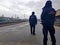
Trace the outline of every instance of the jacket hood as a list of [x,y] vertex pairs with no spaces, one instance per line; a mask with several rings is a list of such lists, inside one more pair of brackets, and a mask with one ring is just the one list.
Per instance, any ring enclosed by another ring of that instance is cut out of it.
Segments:
[[51,1],[47,1],[44,7],[43,6],[43,10],[45,8],[52,7],[52,2]]

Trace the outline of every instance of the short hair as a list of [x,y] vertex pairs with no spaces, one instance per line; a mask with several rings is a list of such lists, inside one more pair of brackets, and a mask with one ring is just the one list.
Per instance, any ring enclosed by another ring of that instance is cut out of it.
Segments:
[[35,14],[35,12],[32,12],[32,14]]

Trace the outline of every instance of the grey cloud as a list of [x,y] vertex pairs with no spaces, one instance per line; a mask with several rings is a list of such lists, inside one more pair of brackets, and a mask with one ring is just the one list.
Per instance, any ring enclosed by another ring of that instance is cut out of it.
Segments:
[[[20,5],[25,6],[32,9],[34,11],[35,11],[38,16],[39,17],[42,11],[42,9],[44,6],[47,0],[42,0],[41,2],[37,1],[38,2],[31,1],[27,3],[21,2],[20,1],[22,0],[0,0],[0,4],[1,3],[4,1],[10,1],[8,2],[12,3],[11,7],[7,7],[7,6],[1,4],[0,6],[6,7],[7,8],[11,10],[10,13],[17,13],[22,14],[21,11],[25,10],[23,9],[22,9],[18,6]],[[52,0],[53,4],[53,6],[55,9],[59,9],[60,8],[59,4],[60,6],[60,0]],[[15,11],[16,8],[18,11]],[[3,12],[4,12],[4,11],[3,10]]]
[[40,2],[35,2],[31,1],[25,5],[27,5],[27,6],[33,9],[34,12],[35,10],[37,17],[40,17],[42,10],[43,6],[44,8],[44,3],[46,3],[42,1]]
[[53,7],[57,10],[60,9],[60,0],[52,0]]

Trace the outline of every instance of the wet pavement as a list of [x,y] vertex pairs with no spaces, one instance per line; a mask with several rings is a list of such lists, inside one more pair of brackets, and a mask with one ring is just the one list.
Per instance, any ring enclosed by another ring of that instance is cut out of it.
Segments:
[[[36,29],[36,35],[35,36],[30,34],[30,30],[29,23],[27,22],[23,23],[19,23],[21,24],[12,25],[3,27],[0,27],[0,45],[43,45],[43,38],[42,29],[42,25],[39,23],[37,24]],[[60,45],[60,28],[57,28],[55,25],[56,30],[56,34],[55,34],[57,42],[57,45]],[[48,33],[48,45],[51,45],[50,37]]]

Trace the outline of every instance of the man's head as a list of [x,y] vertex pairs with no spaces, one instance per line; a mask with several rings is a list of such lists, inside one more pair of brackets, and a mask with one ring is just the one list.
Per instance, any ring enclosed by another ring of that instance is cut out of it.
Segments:
[[32,12],[32,15],[36,14],[34,13],[36,12]]

